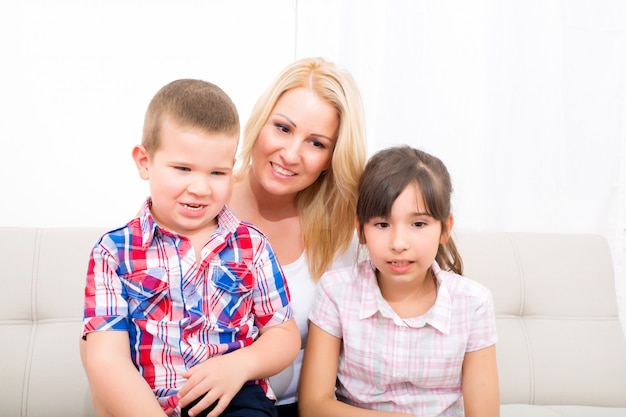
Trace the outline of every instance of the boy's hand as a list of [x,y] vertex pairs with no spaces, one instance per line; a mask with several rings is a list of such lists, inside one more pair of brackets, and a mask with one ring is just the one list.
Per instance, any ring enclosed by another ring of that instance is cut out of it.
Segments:
[[193,367],[182,375],[188,379],[180,390],[178,395],[182,406],[186,406],[196,399],[205,396],[189,410],[189,415],[196,415],[218,401],[214,408],[206,417],[218,417],[226,408],[232,399],[249,379],[243,362],[237,360],[237,355],[227,354],[213,357]]
[[186,406],[196,399],[206,394],[200,401],[189,410],[191,415],[196,415],[201,411],[209,407],[218,399],[217,405],[206,417],[218,417],[226,408],[230,402],[246,382],[269,377],[279,372],[291,363],[296,357],[300,349],[300,334],[293,318],[281,324],[259,329],[260,335],[251,345],[238,349],[227,354],[213,357],[193,367],[188,371],[182,374],[188,380],[180,390],[178,395],[182,406]]

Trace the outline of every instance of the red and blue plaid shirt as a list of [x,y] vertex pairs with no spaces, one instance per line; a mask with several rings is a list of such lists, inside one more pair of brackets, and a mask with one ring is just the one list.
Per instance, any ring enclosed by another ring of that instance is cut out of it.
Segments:
[[[189,239],[157,226],[150,213],[148,199],[138,216],[122,228],[110,231],[97,242],[91,254],[86,281],[83,337],[94,331],[118,330],[129,332],[132,361],[149,384],[164,409],[175,408],[177,404],[176,393],[185,381],[180,373],[215,355],[223,354],[251,344],[258,337],[258,329],[283,323],[293,316],[288,287],[276,258],[265,236],[255,227],[239,221],[229,208],[225,207],[218,216],[218,228],[201,251],[201,260],[197,260]],[[266,381],[256,381],[263,386],[269,397],[274,397]]]

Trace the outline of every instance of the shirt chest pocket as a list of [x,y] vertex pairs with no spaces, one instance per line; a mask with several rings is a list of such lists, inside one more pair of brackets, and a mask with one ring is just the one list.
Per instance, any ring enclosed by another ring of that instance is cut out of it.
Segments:
[[419,366],[410,368],[411,378],[415,385],[424,388],[455,388],[460,386],[461,380],[461,373],[464,356],[455,357],[425,357],[418,361]]
[[253,292],[255,281],[255,277],[253,272],[247,264],[239,262],[222,261],[213,265],[211,284],[212,288],[210,300],[211,314],[213,319],[219,326],[228,328],[239,327],[241,323],[249,319],[253,305]]
[[128,302],[129,316],[138,319],[162,320],[165,317],[169,308],[169,286],[167,269],[163,267],[157,267],[145,270],[137,271],[131,273],[120,277]]

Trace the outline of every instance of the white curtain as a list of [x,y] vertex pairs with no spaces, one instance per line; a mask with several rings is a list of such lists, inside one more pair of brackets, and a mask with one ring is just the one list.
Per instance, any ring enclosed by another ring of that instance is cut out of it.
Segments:
[[333,53],[331,58],[351,70],[364,90],[371,152],[392,144],[407,143],[439,155],[450,168],[455,187],[456,227],[481,230],[600,233],[608,239],[614,255],[617,278],[616,283],[622,318],[626,319],[626,274],[624,266],[625,205],[626,77],[626,3],[622,0],[551,0],[446,0],[419,1],[407,0],[362,1],[298,0],[298,56]]
[[46,0],[0,1],[0,49],[4,63],[0,69],[0,224],[12,226],[118,226],[135,213],[148,188],[138,177],[129,152],[139,140],[144,109],[157,88],[176,78],[191,77],[207,79],[223,87],[234,99],[244,122],[254,102],[278,71],[295,58],[319,54],[350,70],[361,87],[366,108],[370,153],[393,144],[407,143],[434,153],[448,164],[455,186],[454,206],[457,227],[478,230],[600,233],[608,239],[614,256],[622,318],[626,329],[626,164],[626,0],[264,0],[133,0],[123,1]]

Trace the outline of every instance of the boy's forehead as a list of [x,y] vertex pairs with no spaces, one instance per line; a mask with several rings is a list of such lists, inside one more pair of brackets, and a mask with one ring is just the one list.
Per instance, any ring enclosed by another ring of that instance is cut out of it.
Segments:
[[161,132],[160,143],[156,153],[165,153],[175,157],[183,157],[195,160],[200,159],[207,159],[212,160],[228,158],[234,159],[236,152],[239,138],[238,134],[214,133],[201,128],[174,124],[163,125]]

